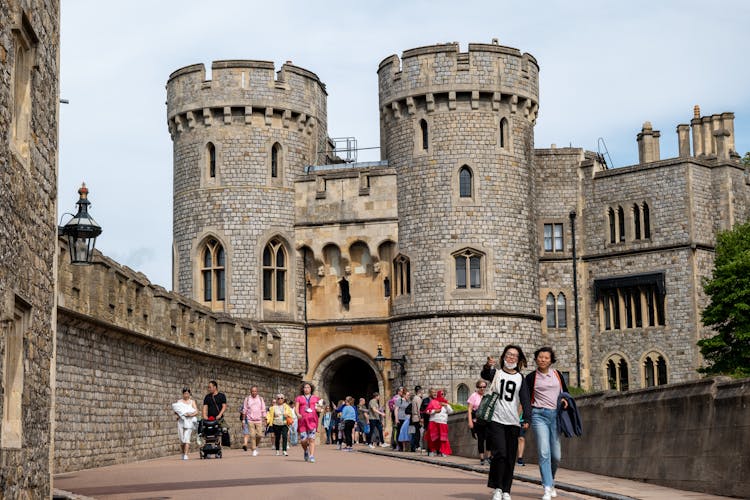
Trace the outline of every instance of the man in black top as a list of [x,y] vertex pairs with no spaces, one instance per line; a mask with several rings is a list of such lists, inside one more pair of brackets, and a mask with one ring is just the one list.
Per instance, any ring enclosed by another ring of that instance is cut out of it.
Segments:
[[227,403],[226,396],[218,391],[218,386],[216,381],[213,380],[208,383],[209,394],[204,397],[202,412],[203,419],[208,419],[209,417],[213,417],[218,421],[222,419],[227,407]]

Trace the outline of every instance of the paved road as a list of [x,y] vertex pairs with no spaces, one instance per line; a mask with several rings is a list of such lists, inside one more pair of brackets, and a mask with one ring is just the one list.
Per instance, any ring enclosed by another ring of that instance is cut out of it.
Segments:
[[[298,498],[331,500],[348,499],[447,499],[462,500],[489,499],[492,493],[486,486],[486,475],[427,464],[356,452],[348,453],[324,446],[318,448],[315,465],[303,461],[300,447],[292,448],[289,457],[276,457],[269,449],[262,449],[258,458],[240,450],[225,450],[224,459],[199,460],[195,452],[187,462],[176,456],[58,475],[54,478],[54,488],[101,499],[168,500],[258,498],[265,500]],[[541,499],[541,488],[533,484],[515,481],[512,493],[513,500]],[[591,497],[559,491],[558,499],[586,499]]]

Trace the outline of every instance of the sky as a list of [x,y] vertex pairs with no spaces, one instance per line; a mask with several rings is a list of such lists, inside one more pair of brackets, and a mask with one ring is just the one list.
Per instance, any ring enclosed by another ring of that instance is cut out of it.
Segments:
[[[131,0],[127,2],[63,0],[61,7],[61,98],[69,100],[60,110],[59,213],[74,212],[78,189],[84,180],[90,190],[91,214],[103,228],[96,247],[118,262],[143,273],[154,283],[171,289],[172,219],[172,145],[167,126],[165,83],[175,69],[203,62],[209,71],[212,60],[249,59],[274,61],[278,69],[287,60],[316,73],[327,86],[329,137],[355,136],[360,147],[379,146],[377,66],[386,57],[414,47],[457,41],[464,52],[470,43],[490,43],[492,39],[533,55],[540,65],[540,109],[535,131],[535,147],[574,146],[597,152],[598,139],[603,138],[615,168],[638,163],[636,135],[647,120],[661,133],[661,158],[677,156],[676,126],[693,118],[693,106],[699,103],[703,115],[734,111],[736,148],[741,155],[750,150],[750,65],[746,64],[750,48],[750,1],[692,0],[632,1],[441,1],[255,1]],[[380,159],[377,150],[361,151],[359,160]]]

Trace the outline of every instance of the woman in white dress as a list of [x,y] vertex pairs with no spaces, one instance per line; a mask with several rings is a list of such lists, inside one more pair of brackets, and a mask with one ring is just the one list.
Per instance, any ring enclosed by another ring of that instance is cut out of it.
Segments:
[[184,387],[182,393],[182,398],[178,401],[172,404],[173,411],[177,416],[177,422],[178,432],[181,444],[182,460],[188,460],[189,446],[192,430],[196,427],[198,411],[195,401],[192,398],[190,388]]

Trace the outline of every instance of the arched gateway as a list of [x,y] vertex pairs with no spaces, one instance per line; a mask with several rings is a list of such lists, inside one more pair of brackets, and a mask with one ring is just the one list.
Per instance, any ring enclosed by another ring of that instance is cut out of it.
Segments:
[[337,402],[347,396],[351,396],[355,398],[364,397],[369,400],[374,391],[384,394],[385,388],[382,376],[371,358],[361,351],[351,348],[341,348],[327,355],[319,364],[313,374],[313,382],[316,386],[318,395],[328,401]]

